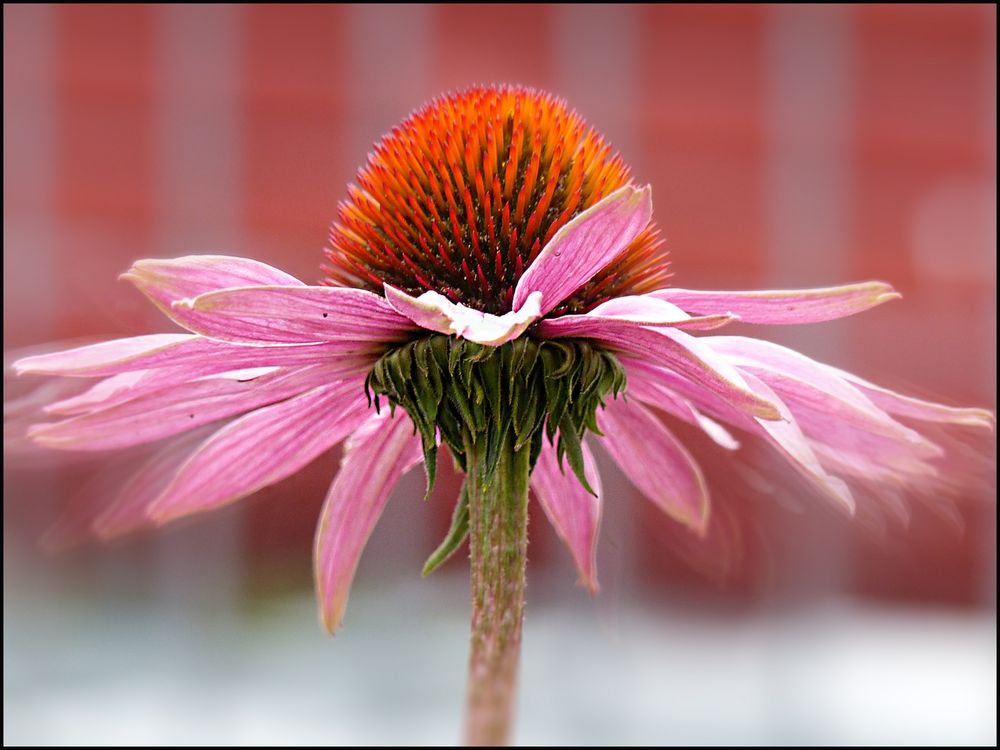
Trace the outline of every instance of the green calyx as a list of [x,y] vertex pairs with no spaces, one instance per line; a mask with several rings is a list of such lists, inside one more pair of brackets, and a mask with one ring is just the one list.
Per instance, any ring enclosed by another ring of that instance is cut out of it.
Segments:
[[588,429],[600,435],[595,416],[608,394],[615,398],[626,386],[625,372],[613,354],[581,339],[535,340],[525,336],[495,348],[442,334],[431,334],[398,346],[380,358],[366,380],[365,391],[378,409],[380,396],[386,396],[392,408],[401,407],[408,413],[422,439],[429,493],[434,483],[437,436],[449,447],[462,472],[468,473],[467,444],[481,445],[484,464],[478,474],[489,484],[503,452],[530,449],[530,467],[534,468],[545,438],[556,445],[560,464],[564,456],[582,485],[593,493],[585,478],[580,441]]

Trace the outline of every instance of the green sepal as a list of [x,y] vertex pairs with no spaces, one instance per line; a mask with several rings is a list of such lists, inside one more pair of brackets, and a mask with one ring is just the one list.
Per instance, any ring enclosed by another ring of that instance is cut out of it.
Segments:
[[469,499],[464,483],[463,487],[455,506],[449,530],[445,538],[426,561],[422,571],[422,576],[428,576],[450,558],[466,539],[469,533]]
[[586,479],[583,455],[579,436],[571,418],[566,418],[559,424],[559,444],[557,450],[559,455],[560,467],[563,451],[570,466],[582,486],[592,495],[596,497],[597,495]]

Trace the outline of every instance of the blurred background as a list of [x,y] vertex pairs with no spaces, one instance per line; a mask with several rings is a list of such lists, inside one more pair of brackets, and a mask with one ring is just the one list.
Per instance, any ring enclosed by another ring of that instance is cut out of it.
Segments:
[[[753,332],[892,387],[950,403],[996,408],[996,14],[994,6],[132,6],[4,6],[4,348],[7,353],[49,341],[168,331],[171,324],[118,277],[135,259],[207,252],[252,256],[315,282],[328,223],[374,140],[435,94],[477,83],[517,82],[561,94],[616,145],[640,182],[651,184],[679,286],[707,289],[797,287],[879,278],[893,283],[905,298],[856,318],[819,326]],[[519,740],[524,743],[996,743],[996,485],[970,490],[950,516],[915,509],[910,523],[877,534],[832,517],[794,485],[786,490],[735,487],[723,460],[694,443],[721,501],[736,510],[731,546],[690,559],[690,545],[602,459],[607,498],[599,560],[602,592],[593,600],[577,585],[568,555],[534,508]],[[116,543],[46,556],[36,541],[93,470],[50,463],[30,471],[4,460],[4,744],[185,743],[449,743],[458,738],[467,644],[467,575],[462,558],[425,581],[418,570],[446,529],[459,480],[447,474],[426,505],[419,471],[402,482],[363,556],[343,632],[334,642],[322,635],[313,609],[310,561],[313,526],[340,454],[332,452],[298,475],[230,509]]]

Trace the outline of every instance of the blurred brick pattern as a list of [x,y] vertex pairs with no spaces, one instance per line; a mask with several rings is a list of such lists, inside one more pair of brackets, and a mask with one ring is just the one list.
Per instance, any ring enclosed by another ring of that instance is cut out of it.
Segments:
[[[479,82],[518,81],[561,93],[621,148],[639,180],[653,184],[658,219],[673,254],[677,284],[706,288],[792,286],[881,278],[898,285],[906,299],[864,317],[804,332],[762,333],[886,383],[954,402],[995,407],[996,233],[996,12],[987,6],[854,7],[734,6],[4,6],[4,349],[50,340],[163,330],[160,316],[115,277],[138,257],[206,252],[239,253],[273,263],[309,281],[315,279],[329,219],[369,144],[413,108],[439,92]],[[743,509],[774,538],[747,542],[748,564],[730,591],[753,600],[773,563],[779,589],[832,590],[976,604],[992,597],[996,511],[975,503],[964,510],[967,534],[941,542],[938,524],[919,518],[898,556],[845,528],[755,505]],[[210,524],[239,549],[220,566],[287,565],[304,582],[313,523],[335,455]],[[708,585],[663,552],[671,533],[620,477],[610,477],[604,558],[617,579],[639,580],[649,591]],[[457,480],[445,478],[430,506],[394,511],[362,568],[377,556],[417,563],[446,525]],[[532,541],[535,567],[567,563],[545,523],[536,523]],[[9,479],[17,495],[41,492],[31,479]],[[43,490],[63,493],[70,481]]]

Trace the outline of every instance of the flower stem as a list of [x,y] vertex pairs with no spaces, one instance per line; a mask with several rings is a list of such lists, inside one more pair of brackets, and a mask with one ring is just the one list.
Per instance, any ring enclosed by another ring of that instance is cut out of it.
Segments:
[[530,471],[530,445],[515,451],[512,445],[504,445],[494,474],[487,478],[486,440],[466,440],[467,476],[466,485],[469,501],[472,605],[471,644],[466,710],[465,741],[471,745],[502,745],[509,741],[513,717],[524,605],[527,535],[528,482]]

